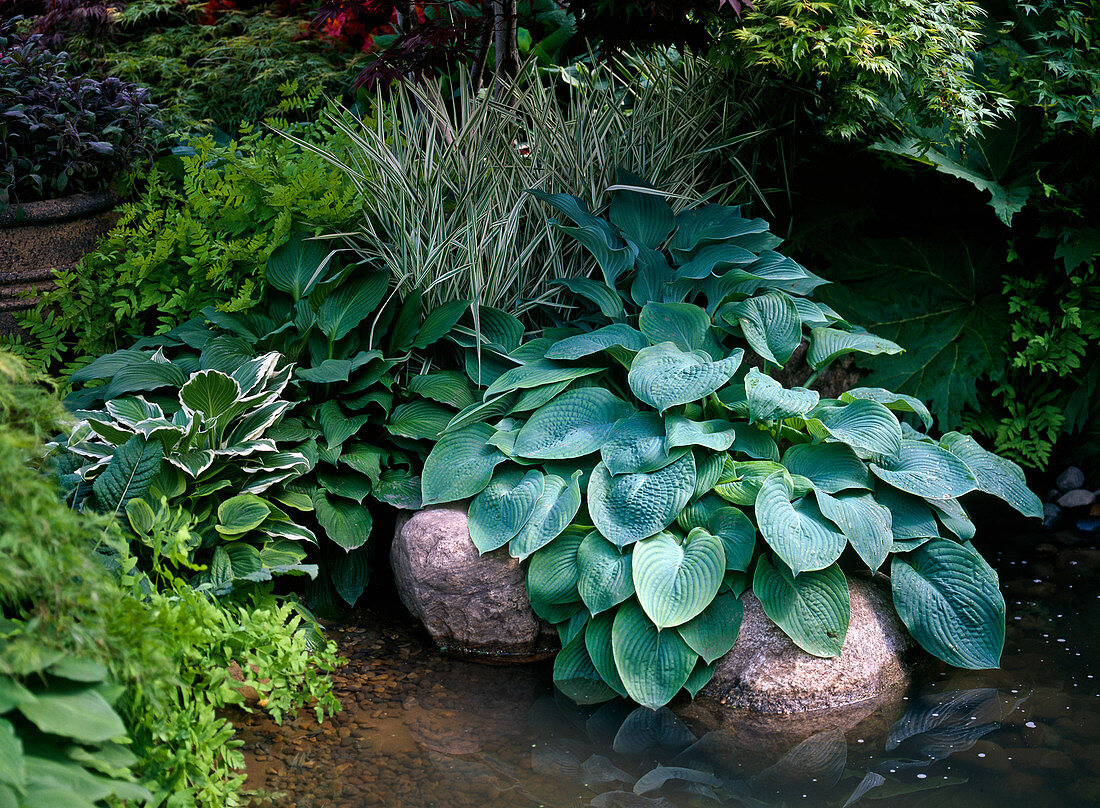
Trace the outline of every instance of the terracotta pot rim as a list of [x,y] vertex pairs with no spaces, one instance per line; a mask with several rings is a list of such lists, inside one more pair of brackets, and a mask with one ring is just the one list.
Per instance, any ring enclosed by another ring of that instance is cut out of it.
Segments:
[[115,206],[119,200],[112,190],[94,193],[76,194],[60,198],[13,204],[7,210],[0,214],[0,227],[16,227],[33,224],[41,224],[63,221],[97,214]]

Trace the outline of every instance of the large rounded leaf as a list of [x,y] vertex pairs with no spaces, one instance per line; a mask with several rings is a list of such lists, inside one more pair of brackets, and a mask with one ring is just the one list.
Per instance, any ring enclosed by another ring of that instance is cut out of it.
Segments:
[[603,461],[611,475],[653,472],[663,468],[681,457],[683,452],[668,452],[666,445],[665,423],[660,416],[652,412],[637,412],[616,424],[600,450]]
[[536,470],[528,471],[525,475],[520,469],[509,469],[497,473],[487,487],[471,501],[468,512],[468,522],[470,537],[480,553],[484,554],[505,545],[517,535],[529,521],[536,502],[542,496],[544,485],[542,473]]
[[754,504],[763,483],[770,475],[783,471],[783,467],[777,462],[765,460],[755,461],[741,461],[727,460],[722,474],[714,488],[715,492],[724,499],[736,505],[750,506]]
[[842,650],[850,618],[850,605],[848,585],[843,573],[835,564],[823,570],[803,573],[796,577],[781,563],[771,564],[764,556],[758,560],[753,582],[753,590],[768,617],[797,645],[808,653],[821,657],[838,657]]
[[625,324],[617,323],[586,333],[565,338],[555,343],[546,351],[545,358],[553,360],[573,360],[585,357],[614,346],[619,346],[633,352],[638,351],[650,344],[643,333],[632,327]]
[[606,683],[593,663],[588,651],[584,632],[580,632],[569,641],[556,656],[553,671],[553,678],[556,687],[577,704],[595,704],[610,700],[619,694]]
[[984,449],[971,437],[955,432],[944,434],[941,444],[965,464],[977,480],[979,490],[1000,498],[1024,515],[1041,518],[1043,514],[1043,502],[1028,488],[1023,471],[1015,464]]
[[713,512],[708,519],[708,530],[722,541],[727,570],[747,571],[752,559],[756,542],[756,529],[746,514],[738,508],[724,507]]
[[665,417],[666,445],[669,449],[688,446],[702,446],[717,452],[723,452],[732,446],[735,436],[733,426],[730,422],[720,419],[701,421],[696,421],[677,414],[670,414]]
[[819,570],[830,566],[841,556],[847,543],[845,534],[824,516],[816,505],[807,496],[796,503],[792,502],[794,487],[786,473],[778,472],[769,476],[762,485],[755,503],[757,521],[761,534],[776,553],[792,570],[796,576],[805,571]]
[[641,705],[654,710],[668,703],[687,681],[695,665],[697,656],[675,630],[659,631],[635,600],[630,600],[618,609],[612,628],[612,646],[615,665],[629,697]]
[[699,615],[716,595],[721,585],[725,569],[725,556],[721,540],[701,528],[691,530],[681,546],[669,533],[661,533],[637,543],[633,555],[633,574],[635,590],[642,608],[659,629],[680,625]]
[[832,494],[851,489],[870,490],[872,486],[870,472],[864,463],[849,446],[839,443],[795,444],[784,453],[781,464],[792,473],[804,476],[811,480],[815,490]]
[[240,387],[236,380],[224,373],[214,370],[205,370],[194,373],[180,389],[179,398],[181,405],[190,411],[200,413],[207,419],[214,419],[232,407],[242,395]]
[[639,316],[639,330],[654,344],[670,342],[683,351],[693,351],[702,348],[706,342],[711,324],[710,318],[702,308],[688,303],[660,303],[650,302],[644,306]]
[[372,526],[372,518],[367,507],[339,497],[329,496],[323,489],[318,489],[313,496],[313,503],[318,521],[328,537],[346,551],[353,550],[363,545],[369,538]]
[[807,425],[811,432],[817,436],[842,442],[867,453],[891,458],[896,456],[901,447],[902,431],[896,416],[884,405],[874,401],[860,399],[841,405],[831,402],[824,402],[807,416]]
[[870,493],[846,493],[833,496],[822,491],[814,491],[821,513],[838,526],[861,558],[872,571],[877,571],[889,554],[893,541],[891,511],[876,502]]
[[921,400],[909,395],[894,392],[881,388],[852,388],[840,394],[840,400],[848,402],[860,399],[865,399],[878,402],[895,411],[915,413],[927,429],[932,426],[932,417],[927,407]]
[[593,615],[586,625],[584,638],[590,659],[603,681],[624,698],[627,694],[621,678],[616,667],[613,653],[612,632],[615,613],[607,612],[597,615]]
[[891,552],[903,552],[912,548],[913,542],[922,543],[931,538],[940,538],[937,522],[926,500],[899,491],[885,484],[879,483],[875,493],[875,500],[891,512],[891,527],[893,540]]
[[696,475],[694,457],[689,451],[679,460],[653,473],[625,474],[613,478],[604,462],[599,463],[593,471],[588,487],[588,508],[597,529],[609,540],[621,547],[653,535],[669,526],[690,499],[694,491]]
[[564,364],[544,359],[535,359],[521,366],[507,370],[492,382],[483,395],[487,399],[502,393],[523,389],[528,389],[563,382],[567,382],[590,375],[601,372],[604,368],[592,367],[582,367]]
[[952,499],[977,489],[977,480],[968,467],[955,455],[938,445],[922,441],[904,440],[896,458],[869,464],[872,472],[878,477],[898,489],[928,499]]
[[903,353],[902,347],[886,339],[864,332],[851,332],[825,327],[817,327],[812,330],[806,359],[812,368],[818,368],[845,354],[856,352],[871,355],[885,354],[890,355]]
[[732,649],[738,637],[743,615],[743,605],[741,600],[731,592],[726,591],[717,595],[703,612],[688,622],[678,626],[677,631],[692,650],[699,654],[708,665]]
[[631,414],[632,406],[605,389],[596,386],[565,391],[536,411],[519,432],[514,449],[515,453],[523,457],[546,460],[576,458],[600,450],[617,421]]
[[509,542],[509,552],[513,557],[524,559],[560,535],[573,520],[579,510],[582,499],[578,481],[583,472],[577,470],[568,481],[550,473],[544,477],[543,491],[533,507],[530,517],[523,529]]
[[727,320],[736,318],[749,345],[755,352],[768,361],[781,366],[787,362],[802,339],[802,323],[798,310],[790,296],[777,290],[731,305],[724,314]]
[[218,508],[218,523],[215,527],[218,533],[224,536],[237,537],[259,526],[271,512],[271,507],[261,498],[253,494],[240,494],[224,501]]
[[593,530],[581,543],[577,551],[578,580],[577,585],[581,599],[593,615],[598,615],[626,600],[635,592],[632,574],[632,553],[624,551]]
[[724,360],[714,362],[697,354],[684,352],[669,341],[642,350],[634,357],[628,376],[629,385],[637,397],[662,413],[671,407],[703,399],[727,383],[741,363],[743,352],[740,348]]
[[429,505],[450,502],[471,497],[479,493],[489,484],[495,467],[508,458],[488,441],[497,430],[485,423],[477,423],[443,435],[425,460],[422,478],[423,505]]
[[528,565],[526,580],[528,593],[531,600],[551,604],[565,604],[575,602],[577,598],[577,588],[579,575],[578,560],[578,550],[585,536],[585,530],[576,528],[569,528],[551,542],[533,554]]
[[755,368],[751,368],[745,378],[745,388],[750,422],[780,420],[805,414],[814,408],[820,397],[816,391],[798,387],[787,389],[779,382],[765,375]]
[[921,546],[906,557],[894,556],[891,567],[891,582],[894,603],[899,615],[911,634],[925,649],[951,665],[972,670],[998,667],[1005,637],[1005,602],[999,590],[997,574],[971,546],[937,538]]

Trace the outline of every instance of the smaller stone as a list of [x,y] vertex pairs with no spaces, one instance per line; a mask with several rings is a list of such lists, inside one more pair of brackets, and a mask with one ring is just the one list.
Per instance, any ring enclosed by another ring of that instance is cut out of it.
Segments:
[[1082,470],[1075,466],[1070,466],[1057,477],[1055,484],[1060,491],[1065,492],[1075,489],[1081,488],[1085,482],[1085,476]]
[[1065,520],[1062,510],[1058,505],[1049,502],[1044,505],[1043,512],[1043,527],[1053,530],[1057,529],[1062,526]]
[[1060,497],[1057,501],[1057,505],[1062,508],[1069,509],[1084,507],[1092,505],[1096,500],[1096,496],[1092,491],[1082,488],[1078,488],[1067,492]]
[[1075,526],[1076,530],[1082,535],[1090,538],[1100,536],[1100,516],[1090,516],[1078,520]]
[[1060,497],[1063,492],[1056,488],[1048,490],[1045,500],[1047,502],[1054,502]]

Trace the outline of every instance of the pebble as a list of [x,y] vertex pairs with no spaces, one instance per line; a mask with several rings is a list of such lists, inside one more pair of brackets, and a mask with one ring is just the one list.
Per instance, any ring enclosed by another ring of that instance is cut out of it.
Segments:
[[1075,527],[1078,532],[1087,537],[1095,537],[1100,536],[1100,516],[1090,516],[1077,520]]
[[1043,505],[1043,527],[1053,530],[1062,526],[1065,522],[1065,518],[1062,509],[1056,504],[1051,501]]
[[1058,476],[1055,483],[1058,489],[1063,492],[1083,487],[1085,483],[1085,476],[1082,470],[1075,466],[1070,466]]
[[1071,509],[1084,507],[1092,505],[1097,499],[1096,495],[1093,491],[1081,488],[1077,488],[1069,491],[1061,495],[1056,502],[1058,506],[1065,509]]

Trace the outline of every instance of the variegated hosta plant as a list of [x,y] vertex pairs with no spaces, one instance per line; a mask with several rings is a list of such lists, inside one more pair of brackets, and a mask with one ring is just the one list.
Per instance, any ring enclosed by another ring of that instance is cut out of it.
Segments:
[[579,702],[598,702],[621,694],[654,709],[684,690],[695,695],[739,636],[743,593],[751,588],[767,614],[801,649],[818,656],[838,656],[850,621],[846,570],[888,573],[897,610],[910,632],[925,648],[953,665],[971,668],[997,666],[1003,642],[1005,605],[994,572],[970,543],[975,530],[958,498],[975,490],[997,495],[1029,516],[1041,511],[1020,470],[957,432],[933,438],[929,413],[921,401],[881,389],[854,388],[837,399],[822,399],[813,389],[785,387],[766,372],[784,365],[804,339],[810,365],[819,369],[848,352],[896,353],[900,347],[850,327],[839,315],[809,297],[822,280],[774,249],[780,244],[761,219],[744,218],[737,208],[711,205],[675,214],[657,193],[624,175],[605,219],[593,215],[574,196],[537,194],[574,222],[559,228],[580,240],[596,257],[602,277],[564,282],[590,309],[569,328],[553,329],[509,352],[489,337],[471,370],[485,388],[480,401],[458,413],[427,459],[422,479],[424,504],[468,500],[470,537],[483,554],[501,548],[527,562],[527,588],[536,613],[557,626],[563,646],[553,669],[558,687]]
[[[309,498],[288,489],[287,484],[314,466],[317,456],[300,441],[276,441],[272,436],[292,403],[283,396],[293,369],[275,352],[239,362],[233,371],[170,362],[159,352],[132,351],[127,357],[113,355],[113,361],[124,364],[105,391],[107,400],[103,408],[76,411],[79,422],[61,446],[83,460],[72,473],[74,505],[127,516],[136,537],[148,536],[158,513],[168,509],[187,514],[186,526],[193,539],[190,562],[207,567],[197,580],[222,591],[237,582],[266,580],[276,573],[317,571],[315,567],[301,564],[307,553],[303,544],[316,544],[317,536],[290,513],[312,508]],[[151,386],[161,395],[122,394]]]

